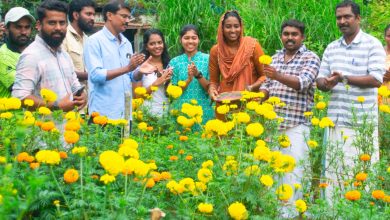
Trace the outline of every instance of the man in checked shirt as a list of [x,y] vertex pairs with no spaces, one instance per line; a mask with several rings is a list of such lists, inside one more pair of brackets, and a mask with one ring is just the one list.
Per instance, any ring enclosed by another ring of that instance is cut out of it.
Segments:
[[[304,33],[305,27],[302,22],[295,20],[288,20],[283,23],[281,27],[281,38],[284,48],[273,55],[271,65],[265,65],[264,69],[267,79],[260,89],[264,94],[266,99],[272,96],[278,97],[287,105],[284,107],[275,107],[276,113],[285,119],[280,126],[281,133],[285,133],[291,141],[291,146],[287,148],[282,148],[281,151],[295,158],[297,165],[293,172],[286,174],[283,179],[283,183],[291,184],[301,183],[303,172],[303,167],[299,165],[301,161],[307,158],[308,147],[305,141],[305,136],[308,137],[309,133],[309,128],[306,124],[306,120],[303,113],[311,110],[313,103],[314,89],[313,84],[317,76],[320,65],[320,59],[316,54],[306,48],[303,42],[305,38]],[[291,201],[298,199],[303,194],[296,193]]]

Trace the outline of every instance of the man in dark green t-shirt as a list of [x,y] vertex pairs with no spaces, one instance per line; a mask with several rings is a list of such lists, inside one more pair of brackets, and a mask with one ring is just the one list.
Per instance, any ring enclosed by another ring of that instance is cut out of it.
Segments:
[[33,16],[29,12],[27,9],[20,7],[11,8],[5,16],[5,23],[4,21],[6,35],[5,42],[0,48],[0,98],[6,97],[10,97],[11,93],[12,86],[14,82],[16,70],[16,65],[23,50],[28,46],[31,41],[32,23],[36,21]]

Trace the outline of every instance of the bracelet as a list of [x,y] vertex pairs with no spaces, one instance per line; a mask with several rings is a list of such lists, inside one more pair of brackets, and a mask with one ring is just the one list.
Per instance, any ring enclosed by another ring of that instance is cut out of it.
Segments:
[[201,79],[203,76],[203,75],[200,71],[199,74],[197,76],[193,76],[197,79]]

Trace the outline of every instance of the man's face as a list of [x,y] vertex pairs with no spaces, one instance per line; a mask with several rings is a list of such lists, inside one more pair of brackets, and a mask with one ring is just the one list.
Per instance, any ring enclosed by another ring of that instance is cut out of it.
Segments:
[[14,44],[20,47],[22,47],[28,45],[30,41],[30,38],[32,29],[31,20],[27,17],[22,17],[22,18],[17,21],[18,22],[13,22],[9,23],[9,25],[7,29],[8,35],[9,40]]
[[346,7],[342,7],[337,9],[336,12],[336,17],[337,25],[344,36],[350,36],[356,34],[359,30],[360,25],[360,21],[361,19],[359,15],[354,15],[350,6]]
[[290,26],[285,26],[287,27],[284,27],[281,35],[281,39],[286,50],[292,52],[296,52],[301,46],[304,39],[304,36],[298,28]]
[[46,10],[46,15],[42,22],[38,21],[37,26],[43,39],[50,47],[55,48],[59,47],[64,39],[66,35],[67,27],[67,22],[66,13],[51,10]]
[[122,8],[115,13],[108,12],[108,20],[111,24],[115,30],[116,32],[121,33],[125,31],[127,27],[127,25],[130,20],[131,15],[129,10],[125,8]]
[[87,6],[89,7],[85,7],[79,12],[80,13],[76,12],[78,17],[77,23],[80,29],[84,32],[90,32],[93,30],[94,24],[95,9],[93,7]]

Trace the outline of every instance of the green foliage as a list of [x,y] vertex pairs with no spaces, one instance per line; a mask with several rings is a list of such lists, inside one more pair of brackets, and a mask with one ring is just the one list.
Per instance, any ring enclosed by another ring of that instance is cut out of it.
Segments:
[[389,21],[390,13],[390,2],[388,1],[373,1],[369,6],[369,8],[370,12],[368,18],[367,16],[368,30],[369,28],[371,34],[381,40],[385,39],[384,38],[384,30],[387,25],[390,24],[390,19]]

